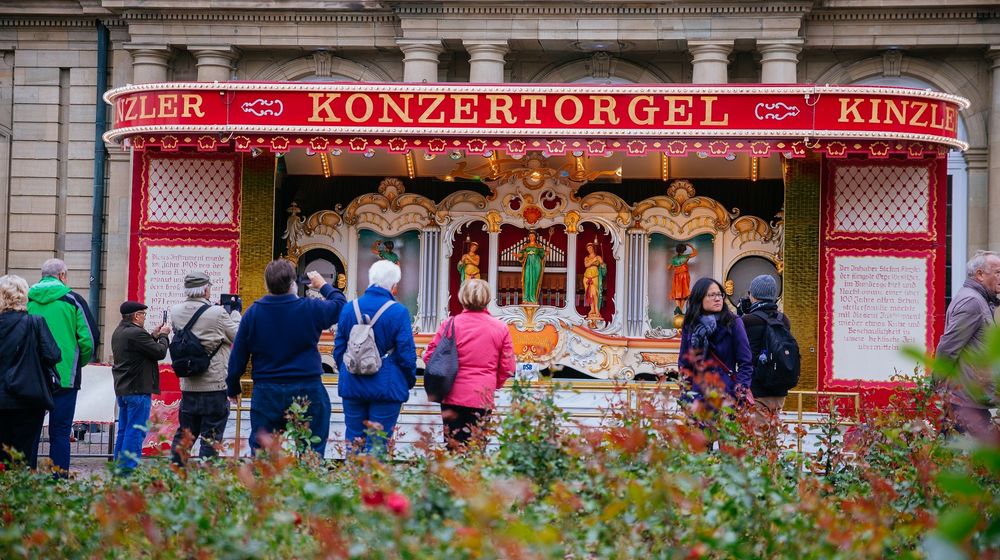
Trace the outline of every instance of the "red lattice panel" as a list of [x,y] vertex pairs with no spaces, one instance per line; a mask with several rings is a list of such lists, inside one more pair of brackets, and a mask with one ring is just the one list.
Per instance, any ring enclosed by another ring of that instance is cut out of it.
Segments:
[[931,228],[931,173],[926,165],[908,166],[838,165],[834,173],[834,200],[833,231],[847,233],[896,234],[914,234],[927,233]]
[[235,222],[236,168],[233,159],[191,158],[153,158],[148,164],[148,194],[146,210],[146,223],[154,223],[184,225],[197,224],[226,225]]

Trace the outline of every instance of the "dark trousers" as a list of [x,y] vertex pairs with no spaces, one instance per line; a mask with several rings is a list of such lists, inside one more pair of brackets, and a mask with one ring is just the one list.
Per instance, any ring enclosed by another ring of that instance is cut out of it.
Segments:
[[62,389],[54,394],[54,408],[49,413],[49,424],[48,429],[50,449],[50,457],[54,466],[60,468],[59,477],[68,475],[70,465],[71,447],[70,436],[79,389]]
[[466,445],[471,437],[474,430],[477,426],[481,425],[490,414],[492,410],[452,405],[442,404],[441,409],[444,431],[444,440],[449,448],[455,449]]
[[331,406],[328,392],[318,377],[315,381],[284,384],[278,383],[255,382],[251,402],[250,420],[251,426],[251,435],[249,440],[251,451],[255,453],[261,446],[257,435],[272,433],[285,428],[287,423],[285,415],[296,396],[308,399],[309,403],[306,415],[310,417],[309,426],[312,432],[320,440],[311,447],[320,455],[324,455],[329,433]]
[[25,463],[32,469],[37,468],[37,451],[45,414],[45,409],[17,409],[13,410],[0,410],[0,462],[7,464],[10,460],[10,456],[3,450],[3,446],[8,446],[24,455]]
[[205,458],[217,456],[217,446],[221,444],[230,412],[229,403],[225,389],[218,391],[198,392],[186,391],[182,392],[178,415],[179,426],[172,443],[172,461],[176,464],[182,465],[183,461],[178,449],[182,446],[186,431],[191,434],[190,445],[201,438],[199,457]]
[[1000,445],[1000,427],[994,422],[989,409],[970,407],[951,404],[951,415],[956,428],[960,433],[968,435],[984,443],[995,445]]

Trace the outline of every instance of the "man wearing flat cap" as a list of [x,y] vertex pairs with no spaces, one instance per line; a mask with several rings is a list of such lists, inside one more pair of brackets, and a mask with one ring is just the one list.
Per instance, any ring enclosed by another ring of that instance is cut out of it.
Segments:
[[182,466],[192,446],[200,437],[199,457],[215,457],[225,431],[230,409],[226,389],[227,368],[233,341],[237,333],[240,314],[235,310],[231,313],[210,301],[212,284],[208,275],[203,272],[195,271],[188,274],[184,280],[185,301],[170,308],[172,328],[177,332],[188,324],[199,310],[205,309],[189,328],[211,357],[208,370],[198,375],[180,378],[181,397],[179,412],[179,426],[172,443],[172,461]]
[[158,362],[166,356],[171,326],[165,323],[160,325],[150,334],[144,327],[148,307],[140,302],[126,301],[120,307],[122,319],[112,336],[113,365],[112,370],[119,413],[119,427],[113,456],[122,471],[128,473],[135,469],[140,459],[151,407],[151,395],[160,392]]

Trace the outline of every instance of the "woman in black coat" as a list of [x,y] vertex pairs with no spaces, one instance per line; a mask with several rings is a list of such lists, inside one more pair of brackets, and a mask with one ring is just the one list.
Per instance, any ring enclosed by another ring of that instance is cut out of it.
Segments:
[[[28,285],[24,279],[13,275],[0,276],[0,463],[9,464],[11,457],[4,450],[4,445],[23,454],[26,463],[33,469],[37,467],[37,446],[41,432],[46,409],[37,405],[24,402],[8,392],[7,387],[13,374],[23,375],[27,372],[12,370],[15,364],[28,363],[38,367],[53,367],[60,361],[61,353],[43,318],[30,316],[26,312]],[[37,359],[21,360],[24,351],[35,351],[39,353]],[[32,372],[28,374],[41,376],[43,372]],[[37,338],[30,340],[31,335]]]

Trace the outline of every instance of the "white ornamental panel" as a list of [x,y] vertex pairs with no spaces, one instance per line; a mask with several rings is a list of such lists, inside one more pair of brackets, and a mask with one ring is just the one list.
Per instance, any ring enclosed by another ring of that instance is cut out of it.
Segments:
[[837,166],[834,178],[834,232],[893,234],[926,233],[930,228],[930,170],[925,166]]
[[235,221],[235,162],[229,159],[187,158],[152,158],[149,164],[149,174],[147,212],[147,223],[196,224],[211,224],[226,225]]

